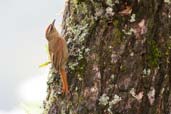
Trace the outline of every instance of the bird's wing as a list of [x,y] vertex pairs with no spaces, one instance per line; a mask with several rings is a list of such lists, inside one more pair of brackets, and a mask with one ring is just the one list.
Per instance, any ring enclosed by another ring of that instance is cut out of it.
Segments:
[[62,40],[58,40],[55,44],[54,46],[55,46],[54,50],[55,49],[53,53],[53,59],[52,62],[53,60],[53,64],[56,70],[59,71],[60,68],[62,63],[63,53],[63,45],[61,41]]

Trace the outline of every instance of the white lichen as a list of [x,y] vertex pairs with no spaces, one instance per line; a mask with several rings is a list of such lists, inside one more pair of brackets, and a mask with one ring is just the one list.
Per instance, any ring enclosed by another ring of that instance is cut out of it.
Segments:
[[113,73],[111,76],[111,79],[114,79],[115,77],[115,75]]
[[128,35],[132,35],[134,33],[134,29],[132,28],[130,28],[127,32],[125,29],[121,30],[125,33],[124,34]]
[[72,38],[68,38],[67,43],[68,44],[72,42]]
[[130,55],[132,58],[134,56],[134,52],[131,52]]
[[136,15],[134,14],[132,14],[131,17],[132,18],[128,21],[133,22],[137,21],[135,19]]
[[143,74],[148,76],[149,75],[151,74],[151,69],[146,69],[146,67],[143,71]]
[[89,90],[92,92],[97,92],[98,88],[97,90],[97,87],[93,87]]
[[68,65],[71,70],[74,70],[75,68],[78,64],[78,62],[72,63],[70,61],[69,65]]
[[79,73],[78,75],[78,80],[80,81],[84,80],[83,79]]
[[113,105],[117,103],[122,100],[122,98],[116,94],[115,93],[113,100],[112,99],[111,104],[113,104]]
[[116,53],[112,53],[111,56],[111,63],[116,63],[118,61],[119,57]]
[[114,106],[113,102],[114,104],[113,100],[109,102],[109,106],[107,110],[110,114],[113,114],[112,109],[111,111],[113,104]]
[[147,71],[147,75],[150,75],[151,73],[151,69],[148,69]]
[[162,88],[161,92],[161,96],[165,90],[165,88]]
[[118,4],[119,4],[119,0],[115,0],[115,3]]
[[107,110],[110,114],[113,114],[112,110],[111,110],[113,106],[114,105],[118,103],[118,102],[122,100],[123,99],[119,96],[115,94],[112,100],[110,101],[109,102],[109,106]]
[[135,94],[135,89],[133,87],[130,91],[130,93],[134,98]]
[[169,39],[171,39],[171,36],[169,36]]
[[147,95],[150,103],[152,105],[154,103],[155,97],[155,91],[154,87],[151,87],[150,90]]
[[164,2],[170,4],[171,2],[170,0],[164,0]]
[[97,17],[103,16],[102,15],[104,12],[104,10],[102,9],[97,9],[95,15]]
[[112,8],[111,7],[107,7],[106,10],[106,14],[110,16],[112,16],[116,13],[114,13]]
[[69,33],[74,35],[74,38],[72,40],[78,43],[80,43],[84,41],[85,39],[85,37],[88,33],[88,24],[84,24],[86,25],[77,25],[72,27],[68,27],[68,31]]
[[75,87],[75,91],[79,90],[78,89],[78,87]]
[[109,49],[113,49],[112,48],[111,44],[110,46],[108,46]]
[[141,101],[141,100],[143,97],[144,92],[142,92],[142,91],[137,94],[136,95],[135,90],[136,89],[132,88],[129,93],[135,98],[139,101]]
[[99,102],[99,104],[106,106],[109,102],[109,98],[105,93],[100,97]]
[[171,18],[171,15],[169,13],[168,18]]
[[112,1],[113,0],[107,0],[106,3],[107,5],[112,6],[114,5]]
[[88,48],[86,48],[85,51],[87,53],[91,50]]

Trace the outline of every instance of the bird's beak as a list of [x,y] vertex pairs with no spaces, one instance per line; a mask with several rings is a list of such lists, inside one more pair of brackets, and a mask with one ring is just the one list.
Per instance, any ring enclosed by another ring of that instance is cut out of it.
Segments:
[[54,19],[52,23],[52,26],[54,26],[56,20]]

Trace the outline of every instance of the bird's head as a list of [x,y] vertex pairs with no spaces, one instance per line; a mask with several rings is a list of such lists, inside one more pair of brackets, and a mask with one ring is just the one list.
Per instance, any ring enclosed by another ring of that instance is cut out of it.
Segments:
[[49,41],[54,38],[54,37],[59,35],[57,30],[56,29],[54,25],[55,23],[55,18],[52,23],[47,27],[45,35],[46,35],[46,39]]

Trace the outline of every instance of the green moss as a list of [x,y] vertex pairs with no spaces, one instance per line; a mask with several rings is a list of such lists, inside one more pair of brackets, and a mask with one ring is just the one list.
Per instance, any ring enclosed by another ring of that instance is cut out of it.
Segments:
[[155,6],[152,5],[154,5],[153,0],[148,1],[146,0],[140,0],[138,9],[136,10],[136,14],[137,20],[144,18],[144,14],[148,15],[146,16],[151,16],[154,12],[154,11]]
[[113,46],[115,46],[121,44],[122,40],[122,34],[120,30],[121,29],[115,28],[114,27],[113,33],[114,37],[113,42]]
[[170,52],[171,48],[171,40],[167,41],[167,48]]
[[126,66],[125,65],[121,65],[120,68],[121,73],[122,72],[126,72],[127,70]]
[[114,26],[117,27],[119,26],[119,21],[118,20],[114,20],[113,23]]
[[[154,19],[152,18],[151,18],[147,21],[148,23],[148,27],[149,31],[152,31],[155,25]],[[150,35],[154,34],[150,32],[149,35]]]
[[149,47],[148,52],[149,50],[149,55],[148,53],[147,58],[148,66],[151,67],[157,67],[158,66],[161,55],[161,52],[157,45],[156,41],[152,39],[151,39],[147,41]]
[[78,0],[73,0],[73,2],[76,6],[78,4]]
[[116,38],[121,39],[122,35],[121,31],[117,28],[116,27],[113,31],[115,39]]
[[88,8],[86,7],[88,7],[86,3],[82,2],[77,6],[77,14],[87,14],[88,12]]
[[116,19],[114,20],[113,21],[113,25],[114,27],[113,32],[113,36],[114,38],[112,43],[113,45],[111,46],[115,46],[120,45],[123,39],[123,32],[121,31],[122,29],[121,28],[120,21]]
[[113,6],[113,1],[111,0],[106,0],[106,4],[110,6]]
[[[71,38],[70,44],[72,44],[72,46],[70,50],[74,50],[71,56],[72,56],[72,62],[71,59],[68,63],[70,75],[74,75],[76,80],[78,79],[78,85],[82,85],[82,81],[84,78],[85,73],[86,69],[87,61],[85,55],[88,53],[86,48],[85,45],[89,37],[88,37],[91,33],[96,23],[92,14],[91,14],[89,1],[87,0],[72,0],[72,5],[71,10],[72,12],[70,17],[67,21],[67,37]],[[79,89],[78,91],[80,91]]]
[[167,56],[171,55],[170,54],[171,46],[171,44],[166,44],[166,49],[167,47],[165,54]]
[[157,24],[154,18],[152,17],[153,18],[149,18],[147,22],[148,26],[146,27],[148,27],[147,38],[147,45],[148,49],[147,52],[148,50],[147,61],[148,67],[153,68],[157,67],[158,65],[159,67],[159,62],[162,55],[161,51],[158,46],[158,42],[154,39],[156,39],[156,32]]
[[73,0],[74,4],[76,5],[80,3],[86,1],[84,0]]
[[83,77],[85,71],[86,65],[87,63],[85,58],[83,58],[83,59],[79,61],[79,64],[76,69],[77,74],[79,74],[80,78],[84,78]]

